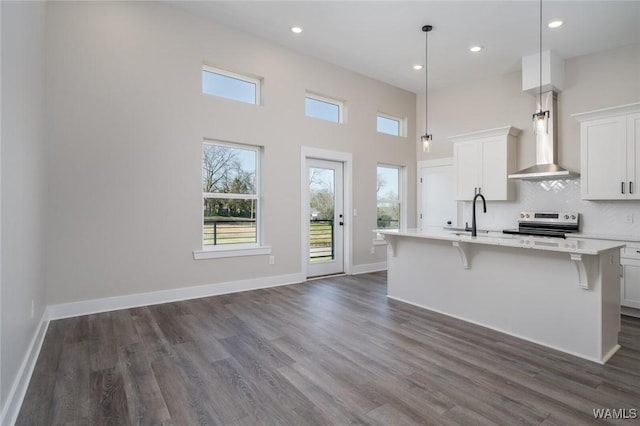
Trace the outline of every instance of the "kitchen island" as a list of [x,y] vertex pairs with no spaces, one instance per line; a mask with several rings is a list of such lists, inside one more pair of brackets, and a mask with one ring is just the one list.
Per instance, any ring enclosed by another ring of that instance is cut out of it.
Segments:
[[388,297],[496,330],[586,359],[603,364],[617,351],[620,319],[620,249],[624,244],[594,240],[530,237],[489,233],[473,237],[464,232],[454,232],[436,228],[379,231],[388,244]]

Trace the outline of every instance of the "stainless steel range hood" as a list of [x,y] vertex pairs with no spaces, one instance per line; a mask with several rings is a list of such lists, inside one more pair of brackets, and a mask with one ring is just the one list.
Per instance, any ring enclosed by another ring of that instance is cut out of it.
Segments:
[[[512,179],[531,180],[547,180],[578,177],[579,174],[568,170],[557,164],[557,137],[558,133],[557,124],[557,93],[554,89],[560,88],[563,83],[558,84],[557,81],[563,81],[563,67],[561,61],[558,66],[556,58],[552,53],[544,52],[551,60],[546,61],[554,69],[542,74],[550,82],[543,87],[548,91],[542,93],[539,99],[538,111],[548,111],[548,118],[540,122],[541,127],[535,129],[536,156],[536,164],[507,176]],[[539,56],[532,55],[523,59],[523,90],[529,92],[538,98],[534,92],[538,87],[534,87],[532,82],[538,82],[540,74],[535,64],[539,62]]]
[[510,179],[531,180],[546,180],[578,177],[579,174],[569,171],[554,163],[548,163],[546,164],[538,164],[522,170],[508,176]]
[[543,128],[536,130],[536,164],[508,176],[510,179],[537,180],[568,178],[576,177],[580,175],[570,171],[557,164],[557,126],[555,121],[557,110],[557,94],[553,91],[549,91],[542,94],[542,111],[549,111],[549,116]]

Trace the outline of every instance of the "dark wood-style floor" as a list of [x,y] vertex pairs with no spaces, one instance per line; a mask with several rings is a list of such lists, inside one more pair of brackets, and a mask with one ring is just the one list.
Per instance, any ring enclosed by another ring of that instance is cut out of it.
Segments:
[[[490,330],[387,299],[384,273],[323,279],[302,284],[52,321],[48,330],[17,425],[104,424],[340,425],[349,424],[405,425],[414,424],[500,424],[573,425],[615,423],[594,420],[593,408],[640,410],[640,319],[622,317],[621,349],[605,367],[516,339]],[[621,424],[637,424],[637,419],[617,422]]]

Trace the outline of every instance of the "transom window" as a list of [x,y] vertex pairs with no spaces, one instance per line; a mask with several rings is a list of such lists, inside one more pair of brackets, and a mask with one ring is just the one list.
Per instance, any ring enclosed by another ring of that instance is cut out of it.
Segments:
[[259,178],[259,169],[260,147],[240,145],[205,140],[203,144],[202,179],[203,203],[203,248],[225,245],[259,245],[259,219],[260,215]]
[[398,118],[387,114],[377,113],[377,132],[398,136],[403,136],[404,119]]
[[203,93],[235,100],[252,104],[260,104],[260,98],[261,80],[259,79],[226,71],[204,65],[202,71],[203,89]]
[[344,102],[328,98],[313,94],[307,93],[305,99],[305,114],[310,117],[321,119],[338,123],[343,123],[343,114]]
[[401,224],[400,222],[401,214],[401,201],[402,197],[401,190],[401,167],[386,165],[379,165],[377,168],[377,229],[399,229]]

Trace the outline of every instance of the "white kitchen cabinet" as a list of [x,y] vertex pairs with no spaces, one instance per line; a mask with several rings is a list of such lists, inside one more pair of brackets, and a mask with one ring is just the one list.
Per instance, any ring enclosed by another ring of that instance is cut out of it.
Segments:
[[581,153],[581,194],[583,199],[592,200],[640,200],[640,103],[628,105],[573,115],[580,123]]
[[453,143],[454,159],[455,191],[457,200],[471,200],[479,192],[488,200],[515,200],[515,183],[508,179],[508,175],[516,170],[516,143],[520,130],[510,126],[500,128],[451,137],[450,139]]
[[456,200],[471,200],[475,195],[479,186],[480,162],[480,145],[474,141],[472,142],[463,142],[454,144],[454,168],[455,184]]
[[627,243],[627,246],[621,250],[621,255],[620,259],[621,267],[621,305],[637,309],[640,309],[640,243]]

